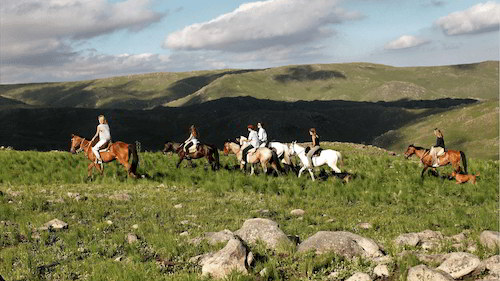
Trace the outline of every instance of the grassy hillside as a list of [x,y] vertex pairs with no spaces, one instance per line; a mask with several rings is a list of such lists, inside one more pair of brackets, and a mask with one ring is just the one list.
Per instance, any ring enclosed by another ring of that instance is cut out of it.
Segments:
[[[192,257],[222,248],[223,244],[211,246],[206,243],[192,245],[187,241],[209,231],[238,230],[246,219],[260,217],[275,220],[286,234],[303,241],[318,231],[348,231],[376,240],[393,260],[388,264],[392,280],[404,280],[410,267],[419,264],[416,247],[396,248],[392,241],[400,234],[430,229],[450,236],[466,231],[467,239],[455,249],[448,241],[431,250],[427,254],[440,254],[455,251],[468,251],[470,245],[477,247],[474,254],[483,259],[499,253],[483,248],[477,240],[482,230],[498,230],[498,161],[469,160],[469,171],[483,175],[477,185],[457,185],[452,181],[429,177],[422,182],[419,177],[421,168],[416,158],[406,160],[401,155],[392,156],[376,148],[340,143],[324,144],[341,152],[346,160],[342,168],[358,176],[346,185],[334,178],[312,183],[308,177],[297,178],[293,175],[278,177],[260,175],[251,177],[237,171],[223,169],[217,172],[204,169],[205,160],[199,161],[196,168],[175,169],[176,156],[167,156],[156,153],[141,153],[139,171],[149,175],[150,179],[136,180],[127,179],[122,167],[114,163],[105,166],[104,176],[96,176],[93,182],[86,182],[86,159],[81,155],[57,152],[34,152],[0,151],[0,161],[3,165],[0,180],[0,274],[7,280],[208,280],[200,277],[201,269],[188,260]],[[299,254],[293,246],[271,251],[258,245],[249,247],[256,258],[248,276],[234,275],[229,280],[324,280],[333,271],[339,272],[339,278],[346,279],[356,271],[371,272],[375,264],[367,260],[350,261],[334,255]],[[69,223],[68,229],[54,232],[35,230],[54,217]],[[237,164],[234,156],[221,156],[222,166]],[[139,236],[139,243],[129,244],[126,239],[128,232]],[[290,211],[298,207],[306,211],[302,217],[291,216]],[[365,230],[358,225],[364,222],[372,224],[373,228]],[[440,172],[449,174],[451,167],[445,167]],[[265,267],[267,274],[260,273]]]
[[419,146],[428,147],[435,144],[435,138],[432,132],[435,127],[439,128],[444,132],[445,144],[449,149],[462,150],[469,156],[486,159],[499,159],[499,106],[498,101],[491,101],[465,107],[461,107],[445,112],[429,115],[413,123],[409,123],[395,130],[392,130],[376,138],[372,143],[378,146],[397,151],[402,151],[410,144],[414,144]]
[[145,109],[160,106],[179,106],[199,103],[224,97],[250,96],[261,99],[269,99],[278,101],[319,100],[380,101],[393,101],[402,99],[421,100],[448,98],[498,99],[498,82],[499,72],[497,60],[482,63],[463,65],[431,67],[395,67],[365,63],[302,65],[255,70],[224,70],[177,73],[155,73],[76,82],[17,85],[0,85],[0,96],[17,100],[30,105],[49,107],[117,108],[124,109]]

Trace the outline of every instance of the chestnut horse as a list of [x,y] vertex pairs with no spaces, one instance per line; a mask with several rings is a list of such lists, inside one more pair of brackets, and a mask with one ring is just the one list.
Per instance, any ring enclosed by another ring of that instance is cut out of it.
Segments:
[[[460,161],[462,161],[465,173],[467,173],[467,163],[465,154],[461,151],[453,150],[447,150],[443,155],[438,157],[438,163],[439,167],[444,166],[451,164],[454,170],[458,173],[461,172]],[[432,157],[429,152],[431,150],[411,145],[410,144],[404,154],[405,158],[408,158],[415,154],[421,161],[424,165],[424,169],[422,170],[421,177],[423,177],[426,170],[430,167],[434,168],[432,165]]]
[[[100,153],[103,163],[105,163],[117,160],[124,166],[127,171],[129,176],[136,178],[137,176],[137,168],[139,160],[135,143],[129,144],[120,141],[111,143],[108,151],[102,152]],[[92,150],[92,144],[84,138],[76,135],[72,135],[70,152],[74,154],[78,151],[84,151],[86,156],[91,162],[88,166],[88,177],[90,178],[92,174],[92,170],[94,167],[103,175],[103,169],[100,165],[95,163],[95,156]],[[129,165],[129,158],[133,159]]]
[[167,142],[164,146],[163,153],[165,154],[169,152],[175,152],[179,155],[179,160],[176,166],[178,168],[183,160],[187,158],[189,162],[191,159],[197,159],[205,157],[208,161],[214,171],[219,169],[220,165],[219,160],[219,153],[217,148],[215,145],[207,144],[198,144],[196,148],[197,148],[196,152],[192,153],[186,153],[183,148],[183,145],[178,143],[172,142]]

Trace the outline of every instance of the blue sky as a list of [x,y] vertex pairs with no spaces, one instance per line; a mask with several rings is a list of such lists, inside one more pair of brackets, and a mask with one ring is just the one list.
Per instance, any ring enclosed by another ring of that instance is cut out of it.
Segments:
[[499,60],[499,40],[500,4],[496,1],[444,0],[279,0],[257,1],[226,0],[222,1],[190,0],[179,1],[165,0],[2,0],[0,7],[0,84],[82,80],[149,72],[172,72],[229,68],[263,68],[294,64],[323,63],[368,62],[399,66],[420,66],[470,63],[488,60]]

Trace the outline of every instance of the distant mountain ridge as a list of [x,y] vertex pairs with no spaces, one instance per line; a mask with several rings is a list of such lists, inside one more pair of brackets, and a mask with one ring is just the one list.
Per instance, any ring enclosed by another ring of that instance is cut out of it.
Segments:
[[417,100],[430,100],[446,98],[472,98],[480,100],[498,99],[498,76],[499,70],[497,61],[489,61],[481,63],[450,66],[416,67],[395,67],[365,63],[302,65],[250,70],[221,70],[174,73],[157,73],[133,75],[86,81],[72,82],[7,85],[0,85],[0,97],[16,100],[32,106],[125,109],[150,109],[160,106],[182,106],[196,104],[225,97],[235,97],[244,96],[281,101],[345,100],[354,101],[393,101],[402,99]]

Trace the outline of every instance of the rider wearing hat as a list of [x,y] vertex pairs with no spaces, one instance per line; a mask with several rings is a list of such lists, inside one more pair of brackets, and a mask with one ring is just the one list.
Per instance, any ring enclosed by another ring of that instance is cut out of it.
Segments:
[[246,157],[248,152],[250,149],[259,147],[259,139],[257,131],[255,130],[255,126],[251,124],[252,125],[248,125],[247,128],[249,132],[248,141],[249,141],[249,145],[243,149],[242,156],[242,164],[246,164],[247,157]]

